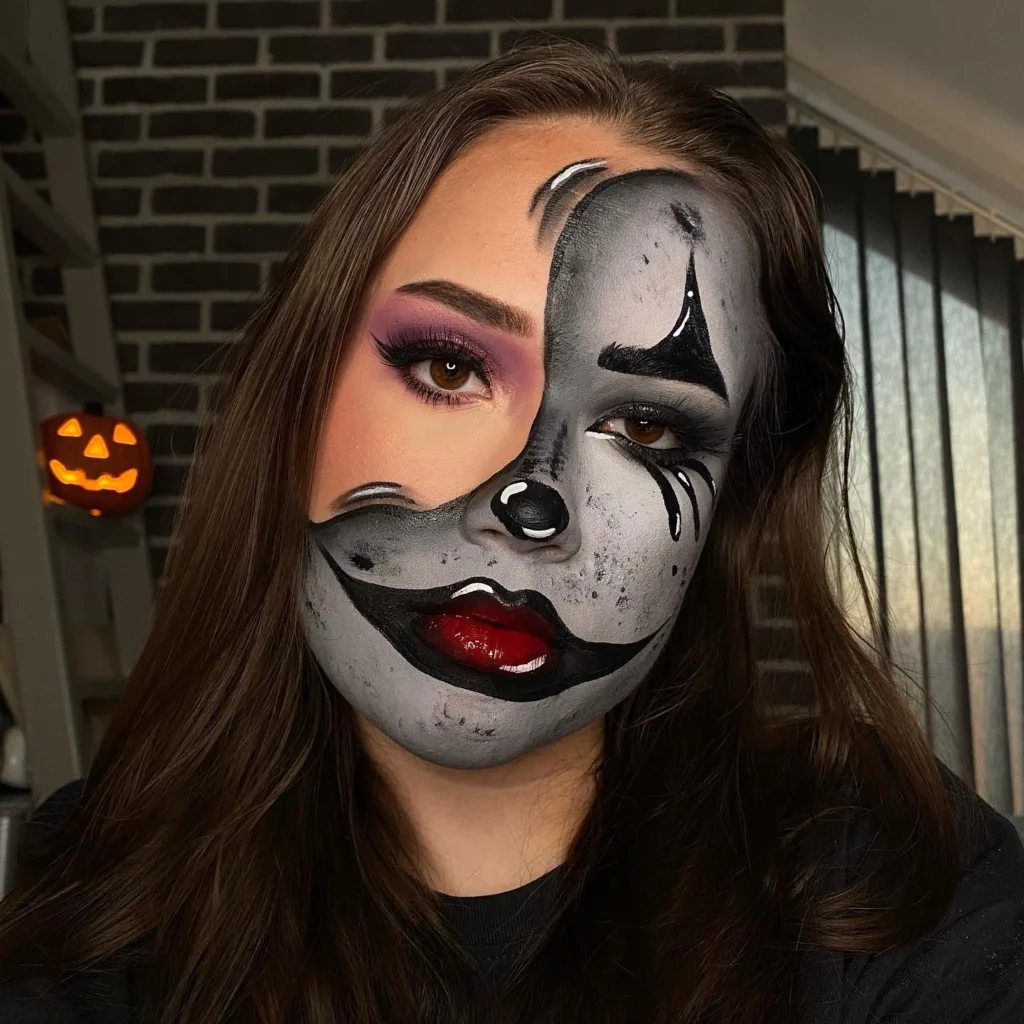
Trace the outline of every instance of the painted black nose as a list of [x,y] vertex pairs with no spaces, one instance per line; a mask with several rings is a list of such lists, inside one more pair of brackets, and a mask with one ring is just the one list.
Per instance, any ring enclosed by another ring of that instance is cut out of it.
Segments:
[[509,533],[516,538],[540,541],[552,538],[564,531],[569,523],[569,514],[561,495],[548,485],[532,480],[519,480],[508,484],[495,494],[491,501],[491,510]]

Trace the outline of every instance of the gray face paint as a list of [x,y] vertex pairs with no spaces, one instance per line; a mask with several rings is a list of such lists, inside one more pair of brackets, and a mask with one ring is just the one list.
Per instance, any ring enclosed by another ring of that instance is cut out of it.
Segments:
[[[308,640],[325,673],[357,710],[401,745],[433,763],[463,768],[493,766],[561,738],[609,711],[640,684],[666,642],[706,535],[738,413],[750,381],[762,323],[751,251],[734,216],[685,174],[651,169],[593,182],[595,160],[574,164],[542,186],[532,208],[549,207],[588,178],[555,243],[545,311],[545,382],[542,401],[524,449],[512,463],[471,493],[429,510],[401,494],[401,481],[372,481],[347,494],[339,516],[310,527],[305,619]],[[666,424],[683,447],[647,447],[614,431],[626,420]]]

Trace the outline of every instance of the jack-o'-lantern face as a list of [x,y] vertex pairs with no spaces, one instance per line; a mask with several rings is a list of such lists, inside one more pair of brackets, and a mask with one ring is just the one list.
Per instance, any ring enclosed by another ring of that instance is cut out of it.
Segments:
[[52,417],[42,423],[44,454],[52,494],[59,500],[110,515],[126,514],[135,508],[147,497],[152,477],[151,452],[138,429],[126,421],[117,418],[87,413],[75,413]]

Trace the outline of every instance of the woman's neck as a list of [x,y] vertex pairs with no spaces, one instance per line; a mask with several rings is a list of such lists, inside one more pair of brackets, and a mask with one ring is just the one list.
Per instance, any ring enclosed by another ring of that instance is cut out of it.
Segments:
[[481,769],[451,769],[429,763],[404,749],[359,715],[359,733],[368,756],[387,779],[414,828],[421,846],[423,878],[438,892],[459,896],[475,896],[507,891],[530,882],[562,863],[595,795],[596,773],[603,751],[604,722],[602,718],[551,745],[530,752],[503,766]]

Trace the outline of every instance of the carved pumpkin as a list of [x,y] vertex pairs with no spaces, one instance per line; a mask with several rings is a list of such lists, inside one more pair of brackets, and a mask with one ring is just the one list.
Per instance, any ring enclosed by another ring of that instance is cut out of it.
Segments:
[[63,414],[46,419],[41,425],[43,448],[50,489],[55,499],[85,508],[102,515],[123,515],[133,510],[147,497],[152,480],[152,459],[149,447],[139,429],[127,421],[90,410],[85,412]]

